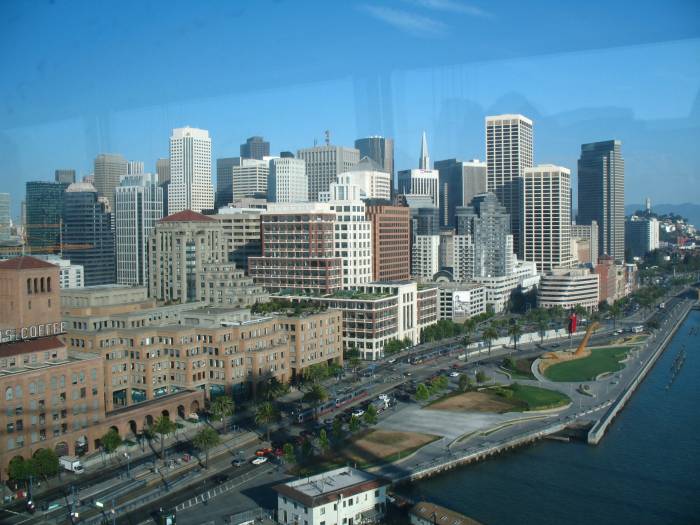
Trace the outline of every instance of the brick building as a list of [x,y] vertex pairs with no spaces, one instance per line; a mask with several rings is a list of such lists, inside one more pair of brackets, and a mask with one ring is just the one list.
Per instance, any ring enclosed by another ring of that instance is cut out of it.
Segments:
[[368,219],[372,224],[373,281],[396,281],[410,279],[411,261],[410,211],[409,207],[391,205],[388,201],[370,201],[366,201],[366,214]]

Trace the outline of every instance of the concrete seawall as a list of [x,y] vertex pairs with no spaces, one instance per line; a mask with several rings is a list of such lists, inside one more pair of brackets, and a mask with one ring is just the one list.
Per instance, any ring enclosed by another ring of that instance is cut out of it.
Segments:
[[652,368],[689,313],[695,307],[694,303],[679,305],[681,313],[674,320],[674,324],[670,331],[665,336],[654,353],[650,356],[645,364],[628,387],[611,406],[605,414],[594,425],[588,433],[587,440],[589,444],[597,445],[603,437],[608,427],[612,422],[616,415],[623,409],[627,402]]

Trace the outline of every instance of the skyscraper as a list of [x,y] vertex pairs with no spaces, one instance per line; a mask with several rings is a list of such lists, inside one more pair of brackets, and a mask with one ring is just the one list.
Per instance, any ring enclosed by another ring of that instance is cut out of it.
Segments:
[[116,190],[116,203],[114,216],[115,222],[116,244],[116,261],[117,283],[131,285],[148,286],[148,256],[147,252],[148,238],[151,234],[157,221],[163,217],[163,202],[162,189],[157,183],[157,175],[148,174],[130,175],[123,178],[121,184]]
[[418,169],[413,169],[403,170],[398,172],[398,193],[406,195],[416,195],[429,196],[432,204],[436,208],[440,206],[439,189],[439,172],[430,168],[430,161],[428,153],[425,131],[422,136]]
[[380,136],[369,136],[371,137],[362,138],[355,140],[355,148],[359,150],[360,154],[360,158],[367,157],[373,160],[379,166],[381,170],[390,174],[393,188],[394,164],[394,143],[393,139]]
[[578,164],[578,216],[577,223],[590,225],[593,220],[597,221],[599,229],[599,255],[607,254],[623,262],[625,251],[624,179],[624,161],[621,154],[621,140],[610,140],[601,142],[590,143],[581,145],[581,154]]
[[536,262],[539,273],[558,268],[569,268],[573,261],[571,250],[571,231],[570,199],[571,178],[570,171],[566,168],[548,164],[525,169],[524,176],[521,180],[523,200],[522,239],[524,250],[524,261]]
[[365,201],[367,218],[372,224],[372,236],[373,272],[372,281],[397,281],[410,279],[410,244],[410,211],[408,207],[392,205],[389,201],[373,200]]
[[74,183],[67,188],[64,195],[63,234],[63,254],[66,259],[70,259],[72,263],[82,265],[84,269],[84,280],[85,286],[112,284],[116,282],[115,247],[115,239],[111,221],[113,216],[108,210],[107,197],[98,197],[98,191],[89,183]]
[[484,193],[487,189],[486,176],[486,164],[477,160],[467,161],[460,161],[456,159],[449,159],[435,162],[433,167],[439,172],[439,198],[440,204],[441,226],[451,228],[455,227],[455,215],[457,207],[468,205],[474,196]]
[[521,201],[519,180],[524,174],[525,169],[533,166],[533,124],[531,120],[519,114],[505,114],[486,117],[486,154],[488,191],[495,193],[510,215],[511,221],[511,232],[514,237],[514,248],[522,258],[522,244],[520,238]]
[[76,175],[76,171],[73,169],[55,169],[55,182],[59,183],[63,183],[70,184],[75,182]]
[[270,160],[268,181],[267,188],[267,198],[269,202],[287,203],[294,202],[304,202],[308,201],[308,179],[306,173],[306,165],[304,160],[295,158],[284,157],[280,158],[274,158]]
[[144,173],[144,161],[127,161],[127,175],[136,175]]
[[262,160],[263,157],[270,156],[270,143],[265,141],[262,136],[254,136],[247,139],[245,144],[241,144],[240,149],[240,154],[241,158]]
[[232,166],[232,187],[233,199],[250,198],[266,198],[267,194],[267,187],[269,171],[269,161],[243,158],[239,166]]
[[25,218],[25,227],[28,245],[32,253],[53,253],[60,251],[61,235],[61,225],[63,210],[64,193],[69,184],[51,182],[37,181],[26,183]]
[[411,219],[411,272],[413,276],[431,279],[439,270],[440,224],[440,216],[438,207],[410,207]]
[[513,252],[513,238],[510,232],[510,218],[505,208],[493,193],[484,193],[474,197],[468,206],[458,207],[456,211],[456,234],[454,240],[454,259],[453,268],[455,281],[468,281],[478,277],[503,277],[511,274],[516,258]]
[[629,255],[633,257],[644,257],[646,254],[659,248],[659,221],[655,218],[648,218],[634,215],[625,221],[625,230],[626,245],[629,251]]
[[305,161],[308,180],[308,197],[310,201],[318,201],[319,192],[329,192],[331,182],[337,182],[339,174],[347,171],[360,161],[360,154],[357,149],[327,144],[304,149],[298,151],[297,157]]
[[156,172],[158,179],[158,183],[162,184],[165,182],[169,182],[171,177],[170,172],[170,158],[160,158],[156,160]]
[[199,213],[203,210],[212,209],[214,205],[214,198],[211,174],[211,141],[208,131],[189,127],[173,129],[170,139],[170,155],[171,181],[168,191],[168,214],[173,214],[188,209]]
[[8,240],[10,236],[11,219],[10,214],[10,193],[0,193],[0,240]]
[[121,177],[127,175],[128,165],[127,161],[122,155],[116,154],[100,154],[95,158],[94,165],[94,186],[97,190],[100,197],[105,197],[108,202],[109,211],[114,210],[115,191],[120,182]]
[[242,157],[227,157],[225,158],[220,158],[216,160],[216,180],[217,184],[215,204],[216,208],[224,207],[233,201],[233,167],[241,165]]

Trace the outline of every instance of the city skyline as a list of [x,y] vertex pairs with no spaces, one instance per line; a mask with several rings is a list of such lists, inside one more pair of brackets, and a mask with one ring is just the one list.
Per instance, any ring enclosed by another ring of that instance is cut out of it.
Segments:
[[[439,22],[443,34],[416,34],[381,17],[387,11],[367,10],[359,4],[329,7],[330,13],[365,27],[393,60],[367,54],[367,44],[351,39],[349,44],[331,40],[349,60],[344,66],[307,64],[298,72],[284,63],[288,53],[308,48],[309,36],[290,41],[281,20],[298,20],[306,26],[319,20],[316,15],[307,19],[282,2],[264,13],[281,36],[266,43],[263,51],[278,58],[276,67],[259,64],[228,68],[215,88],[202,81],[215,59],[188,50],[182,57],[193,69],[183,73],[182,82],[168,84],[163,70],[172,59],[161,43],[177,41],[183,24],[195,39],[207,31],[207,24],[221,24],[203,8],[203,27],[188,25],[181,6],[162,11],[163,21],[147,42],[134,38],[125,49],[106,49],[102,40],[96,39],[94,54],[125,66],[124,78],[133,78],[139,61],[120,59],[123,53],[143,54],[153,66],[153,74],[142,75],[146,84],[107,83],[98,73],[105,67],[91,55],[71,52],[70,30],[55,34],[62,20],[76,29],[91,20],[91,10],[38,8],[31,26],[52,38],[52,50],[26,39],[22,13],[2,32],[24,51],[26,63],[4,56],[4,66],[15,74],[0,86],[3,99],[0,152],[5,161],[7,191],[13,195],[13,217],[18,217],[20,189],[26,181],[48,179],[56,168],[72,168],[85,176],[98,153],[115,152],[146,163],[146,171],[154,172],[154,160],[168,155],[168,134],[172,128],[190,125],[209,130],[213,139],[212,158],[236,156],[247,137],[262,135],[275,152],[310,147],[330,129],[332,144],[352,147],[355,139],[378,134],[395,140],[395,171],[414,167],[420,133],[427,130],[433,160],[483,158],[482,121],[487,114],[521,113],[536,122],[536,159],[575,169],[579,145],[615,137],[626,145],[627,168],[637,183],[627,202],[640,202],[653,193],[658,204],[700,200],[700,190],[693,183],[699,154],[691,145],[700,140],[697,56],[700,52],[697,26],[690,25],[698,10],[691,2],[674,2],[675,10],[645,5],[631,22],[623,6],[607,7],[605,24],[598,20],[584,38],[575,30],[556,46],[533,30],[516,44],[511,38],[501,45],[488,35],[494,24],[507,31],[522,8],[512,3],[488,7],[489,16],[478,16],[423,6],[453,4],[393,1],[384,8]],[[106,9],[127,37],[144,23],[127,5]],[[570,22],[540,1],[530,8],[543,17],[539,24],[557,23],[569,28]],[[268,4],[264,1],[219,18],[238,27],[239,13],[255,19]],[[652,193],[655,174],[666,171],[670,183]],[[235,39],[242,52],[260,37]],[[92,79],[88,86],[75,89],[76,75]],[[469,38],[461,40],[454,25],[469,27]],[[616,85],[612,90],[599,79],[614,74]],[[565,78],[567,89],[547,80],[553,77]],[[664,64],[662,69],[645,67],[649,62]],[[210,39],[203,39],[204,49],[215,46]],[[41,70],[29,69],[30,64],[45,64]],[[406,48],[399,54],[394,40]]]

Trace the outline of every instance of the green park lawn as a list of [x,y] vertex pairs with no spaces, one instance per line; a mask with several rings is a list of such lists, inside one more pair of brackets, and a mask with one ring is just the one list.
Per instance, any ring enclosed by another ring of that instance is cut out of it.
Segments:
[[572,400],[566,395],[556,391],[533,386],[517,384],[504,387],[497,387],[496,394],[505,399],[513,405],[515,411],[530,411],[551,409],[566,405]]
[[624,366],[620,361],[626,357],[630,347],[608,347],[606,348],[595,348],[591,350],[591,355],[582,359],[574,360],[556,364],[549,367],[545,370],[545,376],[552,381],[565,382],[592,381],[600,374],[608,372],[615,372],[622,369]]

